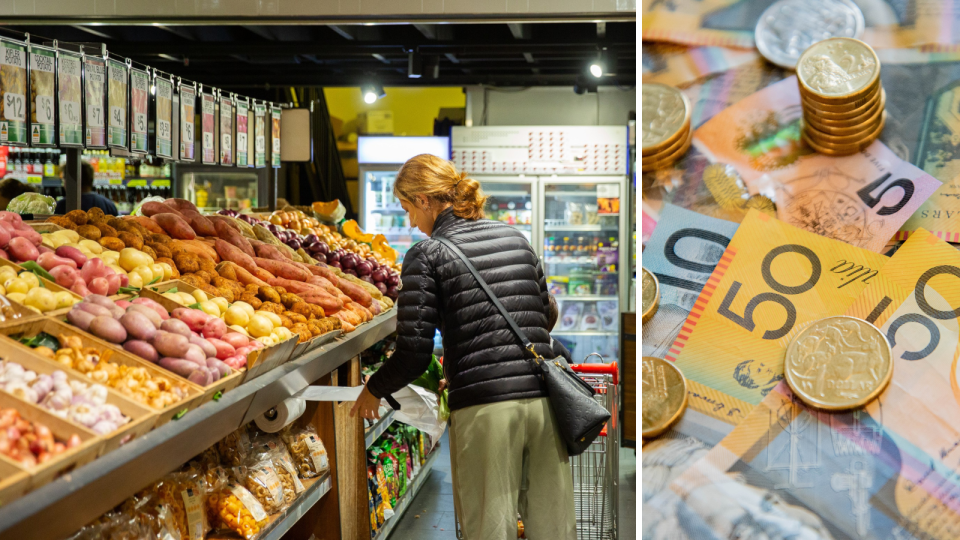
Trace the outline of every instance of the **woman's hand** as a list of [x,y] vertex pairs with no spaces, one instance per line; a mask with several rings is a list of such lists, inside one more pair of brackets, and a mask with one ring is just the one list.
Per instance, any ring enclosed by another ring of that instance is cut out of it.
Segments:
[[371,394],[365,385],[362,391],[352,408],[350,413],[352,417],[356,416],[358,412],[362,418],[371,419],[380,419],[379,410],[381,400]]
[[438,387],[437,404],[440,405],[441,400],[443,391],[445,390],[447,386],[447,382],[445,378],[440,380]]

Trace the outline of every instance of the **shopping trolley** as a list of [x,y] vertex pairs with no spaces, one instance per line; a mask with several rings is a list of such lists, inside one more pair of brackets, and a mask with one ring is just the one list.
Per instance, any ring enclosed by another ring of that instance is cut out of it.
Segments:
[[[570,367],[595,389],[597,401],[611,413],[611,418],[598,437],[582,454],[570,458],[573,480],[578,540],[618,540],[619,453],[620,441],[618,383],[619,379],[617,362],[607,364],[597,363],[574,364]],[[595,352],[589,356],[601,356]]]
[[[572,364],[571,368],[580,375],[582,379],[594,388],[596,400],[611,413],[611,418],[598,437],[582,454],[570,458],[573,483],[578,540],[618,540],[619,470],[619,453],[620,439],[618,419],[619,408],[618,386],[619,378],[617,362]],[[456,516],[456,538],[463,539],[458,516]],[[518,538],[525,538],[522,522],[518,522]],[[593,353],[584,359],[596,356],[603,359],[599,353]]]

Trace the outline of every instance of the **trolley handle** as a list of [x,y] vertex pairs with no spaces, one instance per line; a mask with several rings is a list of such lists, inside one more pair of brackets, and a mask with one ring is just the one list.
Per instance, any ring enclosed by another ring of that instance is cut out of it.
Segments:
[[612,362],[607,364],[596,363],[578,364],[571,364],[570,367],[576,372],[590,374],[602,374],[611,375],[613,384],[617,386],[619,376],[617,362]]

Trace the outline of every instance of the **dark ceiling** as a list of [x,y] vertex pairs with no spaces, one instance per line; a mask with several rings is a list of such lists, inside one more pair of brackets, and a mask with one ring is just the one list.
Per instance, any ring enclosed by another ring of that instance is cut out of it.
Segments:
[[[566,23],[531,23],[326,25],[214,26],[114,25],[93,26],[9,25],[0,27],[0,34],[18,37],[17,33],[30,32],[33,43],[53,39],[69,42],[105,43],[110,52],[191,80],[256,96],[281,86],[355,86],[373,80],[385,86],[458,86],[478,84],[506,86],[572,86],[587,73],[587,66],[602,47],[614,52],[617,59],[616,74],[601,78],[599,85],[635,86],[637,45],[635,22]],[[418,51],[425,65],[422,78],[408,78],[408,53]],[[433,62],[439,64],[438,77],[433,79]]]

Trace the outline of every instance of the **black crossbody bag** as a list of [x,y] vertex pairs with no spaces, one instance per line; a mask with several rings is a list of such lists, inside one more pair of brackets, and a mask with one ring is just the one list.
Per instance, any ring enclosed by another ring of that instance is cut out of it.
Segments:
[[545,359],[535,352],[534,347],[464,253],[451,240],[438,236],[433,237],[452,250],[463,262],[504,318],[525,349],[531,353],[537,370],[547,389],[552,410],[556,417],[561,437],[566,445],[569,455],[575,456],[584,452],[600,433],[612,415],[596,401],[594,389],[573,372],[563,357]]

